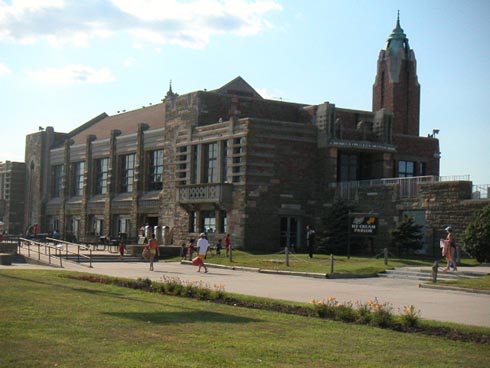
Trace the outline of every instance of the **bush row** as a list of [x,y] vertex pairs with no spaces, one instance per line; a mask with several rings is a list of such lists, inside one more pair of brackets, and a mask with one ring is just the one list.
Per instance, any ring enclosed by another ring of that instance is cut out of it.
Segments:
[[159,282],[154,282],[147,278],[125,279],[87,275],[80,275],[66,274],[62,276],[73,279],[106,284],[112,284],[117,286],[175,296],[188,297],[236,306],[259,309],[304,316],[325,318],[345,322],[362,324],[391,329],[402,332],[415,332],[443,337],[458,341],[470,341],[479,343],[490,344],[490,335],[483,333],[467,333],[450,328],[433,326],[420,323],[420,312],[412,304],[403,308],[399,317],[394,315],[392,305],[388,303],[381,303],[376,299],[364,303],[358,302],[340,302],[332,297],[321,301],[312,299],[310,306],[300,306],[266,300],[259,300],[252,298],[238,299],[225,292],[224,285],[210,285],[201,281],[183,281],[178,278],[165,277]]

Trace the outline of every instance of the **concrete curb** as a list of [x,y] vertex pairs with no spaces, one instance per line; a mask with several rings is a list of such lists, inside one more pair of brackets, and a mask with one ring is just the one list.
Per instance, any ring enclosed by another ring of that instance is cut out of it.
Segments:
[[[219,264],[207,263],[206,262],[206,266],[212,268],[224,269],[241,271],[252,272],[256,272],[266,274],[273,274],[291,276],[295,276],[311,278],[320,279],[353,279],[370,278],[379,277],[375,274],[369,275],[341,274],[329,274],[306,272],[293,271],[279,270],[274,270],[257,268],[237,266],[228,266]],[[191,261],[183,260],[179,263],[186,265],[192,265]]]
[[470,293],[483,294],[490,295],[490,291],[488,290],[473,289],[469,288],[465,288],[450,286],[437,285],[423,284],[419,284],[419,288],[424,288],[433,289],[444,290],[457,291]]

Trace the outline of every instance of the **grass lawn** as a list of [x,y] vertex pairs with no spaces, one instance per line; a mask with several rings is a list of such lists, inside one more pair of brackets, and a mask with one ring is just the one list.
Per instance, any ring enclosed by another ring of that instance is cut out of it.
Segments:
[[443,285],[454,286],[464,288],[468,288],[482,290],[490,290],[490,275],[488,275],[480,278],[445,281],[438,281],[438,285]]
[[[330,272],[330,256],[323,254],[315,254],[311,260],[307,254],[291,254],[289,257],[289,268],[285,262],[285,254],[269,254],[263,255],[233,250],[233,263],[225,256],[223,250],[221,256],[213,255],[208,253],[207,262],[212,263],[230,266],[239,266],[266,269],[321,273],[325,274]],[[358,275],[373,275],[395,267],[412,266],[431,266],[434,260],[426,258],[389,258],[388,265],[384,265],[384,258],[366,257],[351,257],[348,260],[346,256],[334,256],[334,273],[344,274],[347,273]],[[469,259],[462,259],[462,265],[467,266],[477,265],[477,262]],[[174,258],[175,262],[181,258]]]
[[490,361],[490,350],[486,344],[451,341],[443,338],[401,333],[372,327],[242,308],[161,295],[107,285],[58,277],[64,271],[14,270],[1,270],[0,275],[0,367],[7,367],[284,367],[445,367],[449,366],[482,367]]

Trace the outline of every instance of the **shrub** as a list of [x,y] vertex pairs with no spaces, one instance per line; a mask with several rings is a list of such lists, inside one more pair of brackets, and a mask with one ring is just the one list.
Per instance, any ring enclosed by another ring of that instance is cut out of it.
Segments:
[[339,303],[336,306],[336,312],[335,310],[336,316],[336,320],[347,322],[353,322],[356,320],[357,314],[351,302],[346,302],[345,304]]
[[474,217],[461,236],[463,247],[463,249],[479,262],[485,262],[486,260],[490,260],[490,205],[488,205],[475,214]]
[[371,309],[367,303],[356,302],[357,307],[356,312],[356,322],[362,324],[368,324],[370,323],[372,318],[372,314]]
[[407,327],[415,327],[419,324],[420,320],[420,310],[416,310],[414,306],[412,305],[407,305],[409,306],[405,306],[400,318],[402,325],[406,326]]
[[324,301],[317,300],[313,299],[310,301],[313,305],[316,313],[320,318],[325,318],[334,319],[336,315],[336,308],[337,302],[335,298],[331,297],[329,298],[328,298],[326,302]]
[[379,303],[375,297],[374,301],[369,301],[368,304],[372,311],[371,316],[371,322],[370,320],[371,325],[384,328],[392,326],[393,321],[392,306],[388,303]]

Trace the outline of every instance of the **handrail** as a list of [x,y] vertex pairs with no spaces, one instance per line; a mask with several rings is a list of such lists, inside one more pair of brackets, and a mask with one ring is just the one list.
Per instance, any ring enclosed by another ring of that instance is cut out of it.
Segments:
[[[62,259],[62,255],[63,247],[65,248],[65,256],[72,255],[76,255],[80,265],[80,257],[88,259],[89,263],[89,267],[92,268],[92,250],[88,247],[84,247],[90,249],[90,256],[85,255],[80,253],[80,245],[67,242],[55,239],[49,238],[45,239],[59,243],[64,243],[64,246],[50,245],[46,243],[37,242],[33,240],[20,237],[18,241],[18,253],[21,254],[21,249],[25,243],[27,246],[27,250],[29,259],[31,256],[31,251],[35,252],[37,251],[30,248],[32,248],[31,244],[37,247],[38,261],[41,261],[41,255],[48,256],[48,263],[51,264],[51,257],[58,257],[60,261],[60,267],[63,267]],[[73,252],[69,250],[69,245],[73,245],[77,246],[78,252]],[[52,255],[51,250],[54,250],[54,255]],[[43,252],[41,248],[45,248]]]

